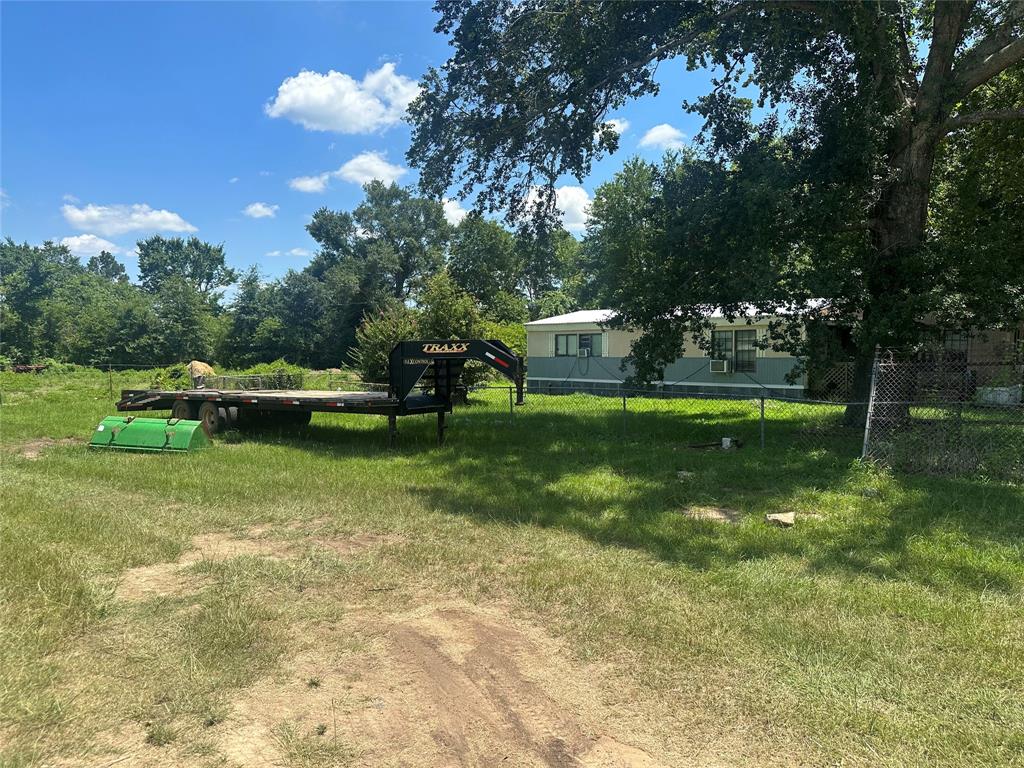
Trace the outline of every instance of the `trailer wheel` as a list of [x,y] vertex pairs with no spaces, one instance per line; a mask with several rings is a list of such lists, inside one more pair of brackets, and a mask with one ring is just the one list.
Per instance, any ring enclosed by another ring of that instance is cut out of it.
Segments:
[[198,418],[202,423],[202,427],[208,436],[212,436],[220,431],[223,425],[222,419],[220,413],[221,409],[212,402],[207,401],[201,404],[198,411]]
[[242,410],[235,405],[220,409],[225,419],[225,424],[227,429],[237,429],[239,426]]
[[176,400],[171,409],[171,415],[173,419],[197,420],[197,409],[195,403],[187,400]]

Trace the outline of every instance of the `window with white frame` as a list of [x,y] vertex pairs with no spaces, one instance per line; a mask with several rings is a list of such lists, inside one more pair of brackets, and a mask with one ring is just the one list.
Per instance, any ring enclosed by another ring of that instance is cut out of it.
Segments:
[[582,353],[594,357],[603,357],[602,333],[590,333],[588,334],[555,334],[555,357],[564,356],[575,357]]

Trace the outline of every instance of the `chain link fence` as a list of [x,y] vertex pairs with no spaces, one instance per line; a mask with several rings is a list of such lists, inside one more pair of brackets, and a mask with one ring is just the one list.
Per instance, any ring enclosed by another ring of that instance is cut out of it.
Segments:
[[888,350],[876,356],[863,455],[903,471],[955,475],[973,475],[1018,482],[1024,480],[1024,362],[1018,354],[1002,360],[972,360],[963,354],[951,354],[944,351],[917,353]]
[[529,393],[523,406],[514,406],[514,393],[511,387],[485,386],[470,388],[465,408],[457,408],[453,417],[486,426],[502,426],[547,433],[566,441],[614,440],[721,450],[725,437],[729,446],[777,450],[828,451],[853,458],[860,454],[863,430],[845,426],[846,403],[772,397],[733,396],[618,388],[594,389],[584,392],[571,388],[548,390],[543,394]]

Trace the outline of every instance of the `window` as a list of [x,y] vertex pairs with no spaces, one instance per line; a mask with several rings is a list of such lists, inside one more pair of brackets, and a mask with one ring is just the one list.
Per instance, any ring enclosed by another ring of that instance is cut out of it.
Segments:
[[712,331],[711,348],[711,358],[717,360],[733,360],[733,331],[720,331],[716,330]]
[[577,334],[555,334],[555,356],[571,356],[575,357],[577,354]]
[[711,348],[711,358],[715,360],[727,360],[731,362],[733,372],[756,373],[757,367],[757,331],[753,329],[746,330],[716,330],[712,331]]
[[756,363],[757,349],[756,343],[757,339],[757,330],[735,330],[735,372],[756,373],[757,367]]
[[957,331],[944,331],[942,340],[945,358],[951,360],[966,360],[967,356],[969,341],[969,334]]
[[578,338],[578,346],[580,350],[589,350],[589,356],[596,357],[602,357],[602,334],[580,334]]
[[564,356],[577,357],[580,350],[589,350],[589,356],[598,357],[602,356],[602,334],[555,334],[555,356]]

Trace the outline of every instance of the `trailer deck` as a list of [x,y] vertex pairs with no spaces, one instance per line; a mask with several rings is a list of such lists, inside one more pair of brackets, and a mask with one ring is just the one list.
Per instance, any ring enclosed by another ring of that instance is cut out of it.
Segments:
[[427,340],[399,342],[389,355],[389,391],[346,392],[325,390],[239,390],[209,389],[199,386],[184,390],[146,389],[123,390],[117,406],[118,411],[170,410],[174,418],[200,420],[210,435],[224,428],[247,422],[308,423],[313,412],[333,412],[367,414],[387,416],[389,421],[389,444],[395,443],[397,416],[437,413],[438,419],[438,442],[444,442],[445,414],[452,411],[454,393],[458,388],[466,360],[478,360],[514,382],[518,391],[517,404],[523,403],[524,361],[498,340]]

